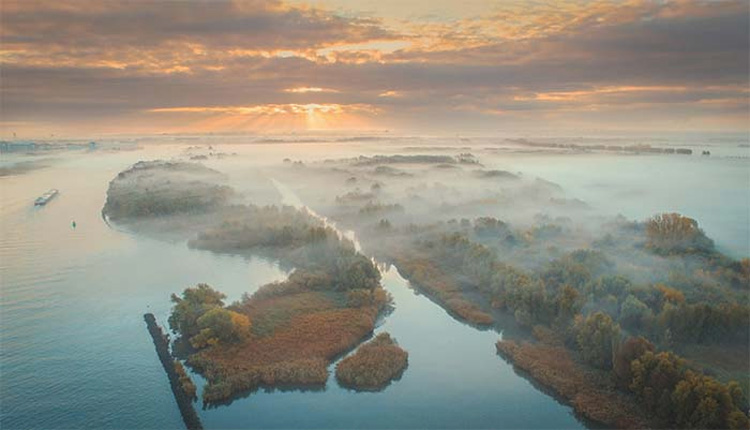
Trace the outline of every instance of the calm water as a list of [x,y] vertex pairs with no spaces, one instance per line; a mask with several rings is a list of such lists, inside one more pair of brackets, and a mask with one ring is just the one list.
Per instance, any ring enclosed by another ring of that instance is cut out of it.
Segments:
[[[5,428],[183,428],[180,416],[141,315],[151,310],[163,324],[169,311],[169,295],[195,283],[206,282],[236,298],[260,285],[287,276],[274,262],[221,255],[189,249],[183,244],[155,240],[108,227],[99,216],[108,183],[117,173],[138,160],[164,157],[181,151],[167,146],[133,152],[64,155],[50,167],[0,179],[0,427]],[[500,335],[459,324],[426,298],[415,294],[392,267],[384,275],[384,285],[395,297],[396,309],[376,331],[389,331],[409,353],[409,367],[402,378],[380,393],[356,393],[339,388],[333,377],[322,392],[258,392],[224,407],[198,411],[206,428],[332,427],[581,428],[569,409],[533,387],[495,354],[494,343]],[[747,161],[706,167],[705,163],[691,168],[650,165],[647,158],[633,158],[610,165],[600,159],[594,172],[586,167],[592,165],[573,157],[564,164],[537,157],[517,156],[515,169],[543,176],[575,191],[574,196],[604,204],[612,199],[621,201],[623,214],[649,213],[662,202],[686,203],[693,211],[705,207],[707,221],[691,210],[721,247],[747,253],[747,221],[748,199],[739,195],[747,186]],[[610,183],[642,192],[644,172],[665,171],[665,182],[646,191],[646,198],[610,196],[599,187]],[[62,193],[45,208],[33,208],[33,199],[54,186]],[[674,181],[686,184],[691,191],[671,192]],[[617,173],[605,181],[597,172],[603,169]],[[268,159],[280,160],[274,152]],[[246,151],[275,151],[255,148]],[[633,178],[625,187],[622,181]]]
[[[143,312],[152,311],[164,322],[170,305],[168,296],[200,281],[219,286],[233,299],[261,284],[286,277],[284,273],[271,263],[190,250],[182,243],[165,243],[111,229],[102,221],[100,214],[109,180],[120,171],[143,156],[142,153],[88,156],[84,159],[69,157],[54,167],[0,180],[0,275],[2,304],[0,318],[0,428],[179,428],[183,426],[165,374],[159,362],[142,318]],[[38,210],[32,206],[33,199],[54,185],[61,194],[45,207]],[[71,228],[71,220],[77,221],[77,228]]]

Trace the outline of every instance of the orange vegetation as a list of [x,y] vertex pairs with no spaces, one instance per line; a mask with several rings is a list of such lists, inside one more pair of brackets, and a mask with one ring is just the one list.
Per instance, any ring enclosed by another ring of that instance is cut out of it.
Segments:
[[595,373],[584,370],[574,361],[566,347],[510,341],[499,341],[496,345],[498,353],[511,362],[518,368],[528,373],[534,381],[550,389],[566,402],[572,405],[576,412],[588,419],[618,428],[648,428],[649,424],[632,398],[615,391],[599,378]]
[[385,387],[392,381],[400,377],[408,363],[408,353],[397,345],[388,333],[381,333],[373,340],[359,347],[354,354],[342,360],[336,367],[336,378],[342,386],[353,388],[357,390],[379,390]]
[[203,393],[204,401],[210,403],[229,399],[238,392],[255,389],[259,386],[286,385],[298,386],[307,385],[324,385],[328,377],[327,367],[334,359],[352,348],[372,331],[379,309],[377,304],[359,307],[348,307],[345,293],[318,291],[295,291],[291,289],[284,291],[284,284],[275,286],[283,293],[275,295],[259,294],[234,308],[248,315],[253,324],[253,335],[244,342],[205,349],[191,356],[189,362],[203,372],[209,382]]
[[186,372],[181,362],[174,360],[174,367],[176,372],[179,377],[179,381],[182,389],[189,399],[193,399],[196,398],[196,387],[192,381],[190,377]]
[[466,299],[463,294],[461,287],[449,276],[428,259],[399,257],[395,259],[395,263],[402,275],[444,305],[448,310],[469,323],[480,325],[488,325],[494,323],[491,315],[483,311],[475,304]]

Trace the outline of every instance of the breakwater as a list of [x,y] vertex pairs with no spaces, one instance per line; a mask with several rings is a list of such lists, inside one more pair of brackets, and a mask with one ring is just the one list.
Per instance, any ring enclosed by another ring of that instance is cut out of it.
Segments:
[[180,382],[180,377],[175,370],[174,361],[169,352],[169,342],[167,337],[157,323],[153,314],[148,313],[143,316],[152,338],[159,358],[167,374],[173,394],[177,403],[184,422],[188,430],[198,430],[203,429],[201,422],[193,406],[192,399],[185,393]]

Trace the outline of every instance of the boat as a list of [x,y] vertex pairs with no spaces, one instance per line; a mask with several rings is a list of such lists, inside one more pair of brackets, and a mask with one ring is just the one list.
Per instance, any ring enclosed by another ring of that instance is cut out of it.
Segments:
[[43,206],[45,205],[56,196],[59,192],[57,189],[51,189],[35,200],[35,206]]

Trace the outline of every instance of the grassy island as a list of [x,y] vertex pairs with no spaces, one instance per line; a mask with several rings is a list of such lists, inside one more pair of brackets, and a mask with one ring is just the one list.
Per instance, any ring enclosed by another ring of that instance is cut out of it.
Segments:
[[[138,163],[120,174],[111,182],[104,211],[114,222],[137,222],[151,232],[178,219],[175,215],[190,215],[188,222],[179,223],[182,233],[193,238],[188,242],[191,247],[218,252],[265,255],[294,270],[287,280],[267,285],[231,304],[224,303],[225,295],[205,284],[185,289],[181,295],[172,295],[174,305],[169,320],[170,327],[188,349],[187,364],[200,372],[208,381],[201,394],[205,403],[229,402],[235,395],[262,387],[323,387],[328,379],[328,366],[336,359],[354,348],[371,334],[377,317],[390,305],[390,297],[380,284],[380,273],[371,260],[355,250],[354,244],[307,212],[290,207],[264,206],[230,204],[235,191],[221,184],[221,174],[197,164],[155,161]],[[195,388],[180,365],[174,365],[182,390],[186,396],[194,395]]]
[[474,302],[467,298],[464,290],[456,279],[450,276],[442,270],[428,258],[419,258],[412,254],[408,256],[399,256],[392,259],[403,275],[414,285],[431,297],[453,315],[468,323],[480,326],[487,326],[494,322],[493,316],[484,311]]
[[[188,363],[200,371],[209,381],[203,392],[203,402],[214,403],[229,400],[236,394],[261,387],[323,387],[328,379],[327,366],[339,356],[352,349],[372,332],[377,315],[386,305],[389,298],[381,286],[370,290],[356,289],[337,291],[328,289],[331,284],[326,276],[295,272],[287,281],[266,285],[251,296],[224,308],[219,302],[214,309],[230,315],[217,331],[199,318],[199,332],[190,338],[191,344],[200,348],[188,357]],[[178,328],[179,308],[185,299],[179,299],[170,321]],[[244,331],[244,324],[234,325],[230,321],[243,318],[249,321],[251,327]],[[221,340],[218,335],[240,331],[240,336],[230,335]],[[208,342],[202,342],[201,332],[208,330]],[[187,297],[192,289],[188,289],[183,296]],[[218,311],[208,310],[203,315]],[[187,332],[179,331],[184,338]]]
[[335,231],[323,226],[315,218],[291,208],[261,208],[249,207],[234,213],[221,224],[198,235],[191,246],[225,252],[252,251],[273,255],[282,261],[297,267],[287,280],[263,286],[256,292],[229,306],[224,306],[222,294],[204,285],[185,290],[182,297],[172,297],[175,304],[170,321],[171,327],[197,350],[188,359],[188,363],[200,371],[209,381],[203,392],[203,400],[208,403],[224,401],[239,393],[260,387],[323,386],[328,378],[327,366],[339,356],[352,349],[372,332],[377,317],[390,301],[390,297],[380,285],[380,273],[371,261],[356,251],[352,243],[338,237]]
[[374,339],[360,346],[354,354],[343,359],[336,367],[336,378],[342,386],[362,391],[373,391],[382,390],[392,381],[400,377],[408,363],[408,353],[397,345],[388,333],[381,333]]

